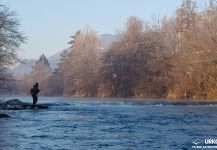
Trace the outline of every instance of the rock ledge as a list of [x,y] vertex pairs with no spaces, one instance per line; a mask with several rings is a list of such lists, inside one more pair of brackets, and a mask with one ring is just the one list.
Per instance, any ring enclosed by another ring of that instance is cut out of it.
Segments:
[[7,110],[18,110],[33,109],[48,109],[49,107],[45,105],[39,105],[33,106],[33,105],[29,103],[25,103],[21,101],[18,99],[11,99],[13,100],[1,101],[0,102],[0,109]]

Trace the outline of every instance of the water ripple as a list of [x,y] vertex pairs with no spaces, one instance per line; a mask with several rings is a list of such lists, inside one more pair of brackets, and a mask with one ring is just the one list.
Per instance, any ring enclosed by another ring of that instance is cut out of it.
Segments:
[[[190,149],[192,140],[198,138],[217,137],[217,130],[216,126],[217,122],[217,107],[215,104],[209,105],[205,104],[187,105],[184,103],[172,103],[159,101],[155,102],[150,101],[146,102],[141,102],[123,101],[119,102],[113,101],[90,101],[86,99],[82,101],[71,101],[68,99],[42,98],[45,100],[42,102],[51,108],[47,110],[35,110],[13,111],[6,111],[13,117],[9,119],[1,119],[0,126],[0,146],[7,150],[28,150],[33,149],[37,150],[46,149],[67,150],[76,149],[80,150],[87,149],[104,149],[108,150],[119,149],[129,150],[160,149]],[[26,99],[24,97],[20,99]]]

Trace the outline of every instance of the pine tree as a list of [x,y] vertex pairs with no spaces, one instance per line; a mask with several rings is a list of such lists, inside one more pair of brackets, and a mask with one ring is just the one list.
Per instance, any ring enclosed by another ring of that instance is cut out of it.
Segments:
[[49,62],[48,61],[48,60],[44,54],[42,54],[37,61],[36,61],[34,66],[33,67],[33,71],[37,71],[35,70],[40,71],[40,70],[43,71],[43,69],[51,69],[50,66]]
[[77,32],[75,36],[73,36],[73,40],[70,42],[71,46],[70,50],[67,54],[62,65],[64,78],[64,94],[67,95],[88,96],[95,96],[97,95],[98,83],[98,72],[100,65],[100,42],[98,34],[94,31],[87,28]]

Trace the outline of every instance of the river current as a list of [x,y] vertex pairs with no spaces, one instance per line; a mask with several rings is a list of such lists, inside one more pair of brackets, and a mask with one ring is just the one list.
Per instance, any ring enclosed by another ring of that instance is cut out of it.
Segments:
[[[162,149],[169,150],[182,149],[184,150],[191,149],[195,144],[191,142],[197,139],[217,139],[217,105],[213,104],[207,105],[176,105],[168,103],[156,103],[155,101],[141,102],[137,102],[132,100],[110,99],[88,99],[90,98],[81,99],[50,97],[40,97],[38,103],[49,106],[48,110],[29,110],[3,111],[11,116],[11,118],[0,118],[0,150],[93,150],[97,149],[112,150],[141,150]],[[32,102],[30,97],[17,97],[24,102]],[[4,97],[5,100],[13,98],[11,97]]]

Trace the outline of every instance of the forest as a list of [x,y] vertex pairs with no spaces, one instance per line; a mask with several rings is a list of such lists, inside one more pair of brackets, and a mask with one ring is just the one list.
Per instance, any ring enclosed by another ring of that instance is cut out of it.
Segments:
[[22,33],[18,31],[19,24],[12,13],[5,7],[0,11],[0,19],[6,22],[0,22],[0,82],[6,82],[8,88],[11,88],[13,94],[29,94],[29,90],[35,82],[38,82],[41,90],[40,95],[51,96],[102,97],[125,98],[162,99],[176,99],[209,100],[213,100],[217,99],[217,1],[211,0],[202,7],[199,7],[196,1],[190,0],[183,0],[182,3],[171,16],[160,17],[154,16],[150,22],[144,21],[136,16],[130,16],[126,21],[123,29],[119,29],[116,35],[116,40],[106,47],[101,47],[101,40],[97,31],[88,27],[82,28],[74,34],[69,42],[70,48],[63,53],[56,69],[52,70],[45,55],[42,54],[33,67],[31,73],[27,74],[21,79],[14,78],[6,71],[8,67],[18,61],[22,61],[17,56],[16,52],[21,43],[25,43],[25,38]]

